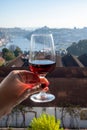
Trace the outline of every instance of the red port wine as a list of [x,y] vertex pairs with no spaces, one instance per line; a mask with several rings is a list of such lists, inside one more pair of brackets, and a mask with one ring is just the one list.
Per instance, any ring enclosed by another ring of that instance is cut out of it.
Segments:
[[30,71],[31,71],[39,75],[45,75],[49,72],[53,70],[54,70],[56,64],[55,61],[49,60],[34,60],[31,62],[29,62],[29,67]]

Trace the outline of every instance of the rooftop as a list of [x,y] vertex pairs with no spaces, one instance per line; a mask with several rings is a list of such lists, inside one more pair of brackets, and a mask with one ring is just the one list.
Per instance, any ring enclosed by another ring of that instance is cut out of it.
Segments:
[[[68,54],[64,56],[57,56],[57,61],[55,70],[47,75],[47,78],[50,82],[50,92],[48,93],[53,93],[56,97],[57,98],[53,101],[49,103],[44,103],[44,105],[40,103],[33,103],[29,98],[23,102],[21,103],[23,104],[27,106],[29,106],[28,105],[33,107],[34,106],[40,107],[46,106],[50,107],[55,106],[64,106],[75,105],[75,106],[78,105],[82,107],[87,107],[87,100],[86,102],[87,96],[87,68],[83,61],[86,61],[86,58],[84,58],[83,57],[84,56],[77,57],[73,56],[73,55]],[[1,67],[0,70],[0,81],[3,80],[3,79],[10,71],[18,69],[27,69],[28,71],[28,64],[27,59],[22,59],[20,55],[18,58],[13,61],[9,63],[9,65],[5,67]],[[85,54],[84,57],[85,57],[87,56]]]

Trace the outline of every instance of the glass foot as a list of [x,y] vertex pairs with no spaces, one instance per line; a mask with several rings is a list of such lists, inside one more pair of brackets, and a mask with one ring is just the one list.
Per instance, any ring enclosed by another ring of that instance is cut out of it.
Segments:
[[43,92],[38,93],[40,94],[35,94],[31,96],[30,97],[31,100],[35,102],[43,103],[46,102],[50,102],[54,100],[55,98],[55,96],[51,94]]

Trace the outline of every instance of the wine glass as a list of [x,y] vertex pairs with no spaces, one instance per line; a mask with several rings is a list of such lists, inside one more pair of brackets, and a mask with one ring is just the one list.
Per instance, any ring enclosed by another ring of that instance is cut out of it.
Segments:
[[[47,73],[51,72],[55,67],[56,64],[55,55],[54,42],[52,34],[32,34],[31,37],[31,45],[30,50],[29,61],[29,65],[30,71],[34,72],[36,74],[41,77],[43,77],[47,75]],[[31,96],[30,99],[36,102],[49,102],[55,99],[55,96],[49,93],[46,93],[42,90],[38,95],[37,93]],[[43,83],[42,85],[44,86]]]

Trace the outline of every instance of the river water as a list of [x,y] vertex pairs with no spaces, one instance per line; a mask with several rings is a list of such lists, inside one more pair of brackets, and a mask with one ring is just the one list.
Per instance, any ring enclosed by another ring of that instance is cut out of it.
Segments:
[[[30,42],[27,38],[21,37],[15,37],[10,40],[12,41],[10,41],[5,45],[1,47],[0,46],[0,50],[1,52],[2,48],[6,48],[5,47],[9,49],[10,46],[13,45],[17,46],[24,52],[25,51],[29,51],[30,49]],[[60,45],[60,43],[56,45],[55,48],[56,50],[63,49],[61,48],[65,49],[71,44],[67,43],[68,44],[61,43]],[[40,49],[42,45],[40,43],[39,46],[37,44],[37,49]]]

